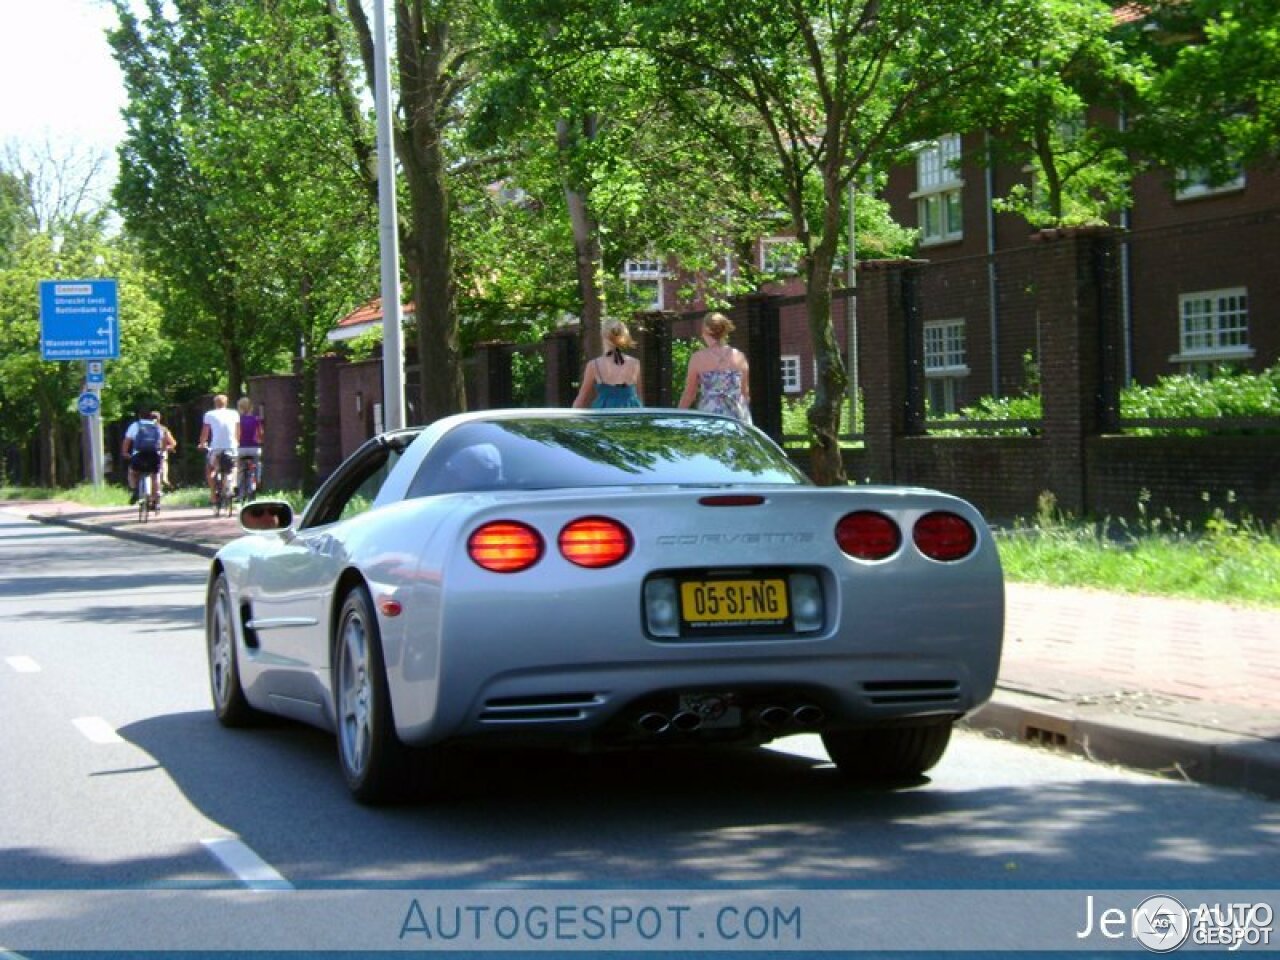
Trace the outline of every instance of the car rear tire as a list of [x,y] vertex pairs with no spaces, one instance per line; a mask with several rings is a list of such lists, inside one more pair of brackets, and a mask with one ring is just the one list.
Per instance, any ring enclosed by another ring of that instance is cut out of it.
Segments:
[[206,618],[207,648],[211,693],[215,714],[220,723],[229,728],[250,725],[258,715],[248,702],[244,694],[239,675],[235,636],[235,614],[229,587],[225,575],[220,573],[210,588]]
[[410,749],[400,741],[396,733],[377,618],[368,592],[362,585],[349,591],[339,614],[334,653],[334,701],[340,766],[354,799],[364,804],[379,804],[429,796],[435,790],[434,755],[431,751]]
[[949,743],[954,722],[948,718],[910,725],[856,730],[832,731],[822,734],[822,740],[830,757],[841,773],[848,778],[864,782],[898,782],[917,778],[935,765],[942,757]]

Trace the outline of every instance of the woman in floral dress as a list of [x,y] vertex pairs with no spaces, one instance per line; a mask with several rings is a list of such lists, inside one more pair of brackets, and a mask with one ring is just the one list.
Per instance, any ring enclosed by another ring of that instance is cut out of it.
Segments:
[[704,317],[701,336],[706,346],[694,353],[689,362],[686,384],[678,405],[682,410],[691,407],[697,397],[697,409],[730,416],[750,423],[749,396],[749,365],[744,353],[726,344],[727,338],[734,329],[732,321],[722,313],[714,312]]

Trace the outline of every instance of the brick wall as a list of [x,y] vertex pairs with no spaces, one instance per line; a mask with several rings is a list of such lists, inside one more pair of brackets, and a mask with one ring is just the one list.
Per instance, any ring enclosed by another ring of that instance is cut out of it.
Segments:
[[261,464],[263,480],[269,489],[297,488],[301,485],[302,473],[296,452],[300,421],[300,383],[298,377],[291,375],[249,377],[249,395],[254,405],[254,410],[263,420],[264,431]]
[[375,433],[374,406],[381,402],[382,392],[381,361],[376,359],[340,366],[337,375],[337,387],[340,448],[343,459],[351,454]]
[[1035,513],[1039,492],[1050,488],[1046,465],[1046,446],[1036,437],[985,438],[910,437],[899,443],[895,451],[895,483],[922,486],[954,494],[973,502],[989,520],[1006,520]]
[[1091,438],[1086,442],[1087,464],[1086,482],[1089,492],[1089,512],[1095,516],[1137,517],[1139,497],[1148,493],[1147,516],[1161,516],[1167,511],[1186,520],[1200,520],[1222,506],[1233,518],[1246,514],[1270,524],[1280,521],[1280,436],[1138,437],[1113,436]]

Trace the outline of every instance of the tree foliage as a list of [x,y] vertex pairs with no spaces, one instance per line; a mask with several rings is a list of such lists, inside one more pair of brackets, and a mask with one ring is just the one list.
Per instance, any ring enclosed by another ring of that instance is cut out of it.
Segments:
[[689,122],[704,127],[739,171],[755,171],[759,156],[771,157],[769,168],[753,177],[758,188],[786,210],[787,224],[801,250],[811,342],[818,368],[815,401],[808,414],[813,447],[812,473],[821,484],[845,482],[838,442],[840,407],[849,380],[831,317],[831,283],[845,217],[848,186],[898,156],[915,139],[938,129],[966,100],[966,95],[1025,58],[1030,42],[1046,28],[1041,6],[1006,0],[787,0],[781,3],[732,0],[656,0],[629,4],[631,40],[654,56],[668,102]]
[[1131,28],[1131,56],[1148,58],[1153,65],[1137,124],[1143,147],[1156,157],[1224,179],[1244,166],[1274,165],[1280,157],[1280,20],[1272,0],[1165,0],[1154,5],[1149,15]]

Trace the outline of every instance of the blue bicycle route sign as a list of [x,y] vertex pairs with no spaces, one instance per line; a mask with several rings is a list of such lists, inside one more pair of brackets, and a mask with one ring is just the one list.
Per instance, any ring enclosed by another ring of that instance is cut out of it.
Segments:
[[119,357],[118,288],[116,279],[40,281],[41,359],[46,360],[113,359]]

